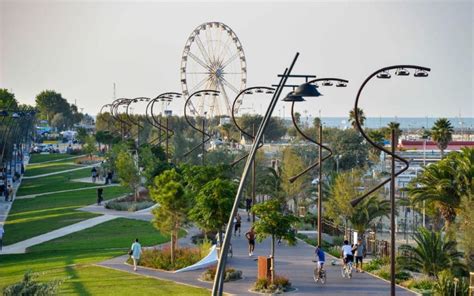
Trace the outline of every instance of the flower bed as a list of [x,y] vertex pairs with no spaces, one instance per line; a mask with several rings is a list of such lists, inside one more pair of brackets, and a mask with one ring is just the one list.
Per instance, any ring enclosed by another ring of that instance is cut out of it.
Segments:
[[105,204],[105,208],[110,209],[121,211],[127,211],[132,212],[148,208],[156,204],[152,201],[151,201],[147,193],[140,193],[136,200],[134,196],[130,195],[110,201]]
[[[205,243],[196,247],[178,248],[180,249],[175,250],[175,260],[173,264],[171,261],[171,250],[169,244],[161,248],[152,248],[144,249],[141,255],[139,263],[140,266],[171,271],[177,270],[194,264],[206,256],[209,252],[210,244]],[[131,258],[126,262],[131,263]]]
[[255,283],[253,290],[257,292],[264,293],[275,293],[275,294],[287,292],[294,290],[292,287],[291,283],[288,278],[281,276],[275,276],[275,279],[273,285],[269,279],[258,279]]
[[[224,282],[233,281],[237,280],[242,279],[242,271],[233,269],[234,268],[225,268]],[[216,273],[216,268],[215,266],[208,269],[201,274],[201,280],[205,281],[209,281],[209,282],[214,280]]]

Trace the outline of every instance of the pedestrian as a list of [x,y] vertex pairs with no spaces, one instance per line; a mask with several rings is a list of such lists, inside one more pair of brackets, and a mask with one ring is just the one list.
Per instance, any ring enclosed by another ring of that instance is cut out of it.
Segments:
[[248,241],[248,245],[249,255],[250,257],[254,255],[253,254],[255,247],[255,234],[254,227],[252,226],[249,231],[245,234],[245,238],[246,237]]
[[3,240],[4,230],[2,225],[0,225],[0,251],[2,250],[3,242]]
[[98,181],[102,181],[103,180],[102,175],[103,177],[102,170],[103,170],[101,166],[100,165],[97,169],[97,175]]
[[137,237],[135,241],[131,246],[131,250],[130,248],[129,254],[133,260],[134,270],[135,272],[137,269],[137,264],[140,258],[141,252],[142,252],[140,243],[139,242],[138,238]]
[[[364,272],[363,269],[363,259],[366,255],[365,245],[363,243],[361,238],[359,238],[357,243],[354,248],[355,250],[356,268],[356,272]],[[360,267],[359,265],[360,262]]]
[[7,189],[4,181],[1,185],[0,183],[0,195],[3,195],[5,197],[5,201],[7,201],[7,191],[6,193]]
[[13,202],[14,194],[14,190],[12,186],[10,185],[8,185],[8,193],[10,200],[10,202]]
[[106,184],[109,184],[110,183],[111,185],[112,181],[113,175],[112,171],[109,170],[107,174],[106,181],[105,185]]
[[247,213],[249,213],[251,209],[252,203],[252,199],[248,197],[246,199],[246,209]]
[[103,188],[98,188],[97,191],[97,204],[100,206],[103,200]]
[[238,212],[236,216],[234,219],[235,223],[234,228],[234,233],[235,237],[237,234],[237,230],[238,232],[239,237],[241,234],[241,220],[242,220],[240,215]]
[[95,183],[96,181],[97,175],[97,171],[96,167],[93,167],[91,171],[92,178],[92,182]]

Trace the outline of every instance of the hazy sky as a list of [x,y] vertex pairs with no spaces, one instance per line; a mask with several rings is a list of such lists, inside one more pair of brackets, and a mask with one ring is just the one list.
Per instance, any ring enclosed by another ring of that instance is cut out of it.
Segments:
[[320,110],[323,116],[345,116],[353,106],[356,93],[360,85],[369,74],[381,67],[396,64],[416,64],[431,67],[432,71],[429,78],[399,77],[387,81],[375,80],[367,87],[360,104],[367,116],[429,117],[448,116],[474,117],[473,70],[473,1],[402,1],[278,2],[204,3],[198,2],[74,1],[0,1],[0,87],[12,90],[21,103],[33,103],[35,95],[45,89],[54,89],[86,111],[95,114],[102,105],[112,101],[113,82],[117,83],[117,97],[153,97],[162,92],[181,90],[179,71],[183,48],[188,37],[194,28],[204,22],[219,21],[231,27],[240,39],[246,56],[248,68],[248,86],[269,85],[278,81],[276,74],[281,73],[289,64],[297,50],[301,54],[294,72],[315,74],[321,77],[340,77],[350,80],[349,88],[320,89],[324,96],[298,106],[299,110],[307,110],[314,115]]

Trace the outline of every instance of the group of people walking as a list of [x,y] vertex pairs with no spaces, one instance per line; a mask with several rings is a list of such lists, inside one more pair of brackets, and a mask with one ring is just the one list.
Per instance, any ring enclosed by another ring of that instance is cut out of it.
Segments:
[[7,183],[5,180],[0,186],[0,195],[3,195],[5,199],[5,202],[12,202],[14,197],[14,190],[11,184],[6,185]]
[[98,181],[103,181],[105,178],[105,185],[110,184],[112,183],[113,173],[113,172],[109,170],[108,172],[103,168],[99,166],[100,167],[96,167],[94,166],[91,170],[91,174],[92,182],[95,183]]

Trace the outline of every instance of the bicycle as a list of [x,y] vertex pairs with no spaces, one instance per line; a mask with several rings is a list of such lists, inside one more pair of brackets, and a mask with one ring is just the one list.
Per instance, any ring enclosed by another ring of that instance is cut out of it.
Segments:
[[[320,280],[321,284],[325,284],[326,282],[326,272],[322,265],[320,269],[318,265],[314,268],[313,274],[313,278],[316,283]],[[314,261],[312,262],[318,262],[316,261],[312,260]]]
[[351,277],[352,279],[352,273],[353,265],[352,261],[350,261],[343,265],[342,272],[342,277],[344,278],[346,277],[350,279]]

